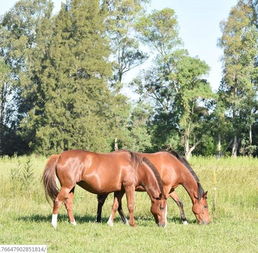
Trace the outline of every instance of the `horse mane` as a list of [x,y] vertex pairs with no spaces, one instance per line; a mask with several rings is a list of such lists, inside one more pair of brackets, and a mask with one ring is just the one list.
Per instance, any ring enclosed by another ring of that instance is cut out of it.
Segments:
[[143,157],[142,161],[143,159],[143,163],[144,162],[150,167],[154,174],[156,178],[161,192],[164,197],[163,185],[160,175],[157,169],[147,158]]
[[[143,157],[143,158],[138,155],[137,153],[129,151],[126,152],[128,152],[130,153],[132,162],[135,164],[137,164],[135,163],[139,164],[143,162],[146,163],[153,172],[157,181],[161,192],[164,197],[163,185],[160,175],[157,169],[147,158]],[[124,150],[122,151],[126,151],[127,150]]]
[[198,199],[201,199],[202,195],[203,197],[204,191],[200,183],[200,181],[198,177],[187,160],[183,157],[179,155],[176,151],[172,150],[169,151],[166,152],[168,152],[172,155],[176,157],[179,161],[185,165],[185,166],[190,172],[196,181],[198,186]]

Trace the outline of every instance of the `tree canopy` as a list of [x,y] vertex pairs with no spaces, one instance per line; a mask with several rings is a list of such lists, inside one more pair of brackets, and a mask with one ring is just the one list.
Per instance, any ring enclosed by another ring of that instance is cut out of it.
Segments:
[[[257,155],[257,130],[258,36],[258,25],[257,21],[258,7],[256,0],[239,0],[230,12],[227,20],[221,22],[221,37],[218,44],[223,49],[223,74],[218,92],[212,91],[207,79],[210,67],[199,56],[192,57],[183,46],[175,11],[168,8],[146,12],[147,0],[111,0],[107,1],[91,0],[67,0],[57,14],[53,14],[53,2],[49,0],[19,0],[0,20],[0,155],[23,154],[34,152],[44,154],[50,154],[69,149],[85,149],[93,151],[108,152],[118,148],[152,152],[164,149],[175,149],[183,153],[188,159],[192,154],[201,155]],[[127,87],[125,75],[137,67],[141,69]],[[123,92],[125,88],[138,96],[138,100],[133,100]]]

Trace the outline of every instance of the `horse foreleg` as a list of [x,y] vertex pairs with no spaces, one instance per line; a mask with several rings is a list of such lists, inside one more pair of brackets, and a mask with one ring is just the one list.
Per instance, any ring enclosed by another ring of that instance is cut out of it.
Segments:
[[183,204],[180,200],[177,194],[175,194],[177,193],[173,191],[173,192],[168,195],[175,201],[175,202],[179,208],[180,213],[180,217],[183,224],[188,224],[187,220],[185,216],[183,205]]
[[108,195],[109,194],[98,194],[97,197],[98,203],[97,212],[97,216],[96,220],[97,222],[101,222],[102,210],[102,208]]
[[135,198],[134,193],[135,195],[135,187],[132,185],[128,185],[130,186],[125,186],[125,189],[127,201],[127,205],[129,213],[129,225],[132,226],[136,226],[134,216],[134,212]]
[[113,222],[115,217],[115,214],[118,209],[119,205],[119,199],[120,197],[119,192],[114,192],[114,198],[112,208],[111,210],[111,214],[107,223],[109,226],[113,226]]
[[62,187],[55,200],[54,200],[52,216],[52,221],[51,223],[54,228],[58,227],[57,226],[57,218],[59,209],[63,202],[68,199],[69,195],[71,189],[64,187]]
[[70,192],[67,199],[66,199],[64,203],[65,203],[65,205],[69,219],[69,220],[72,225],[76,225],[76,223],[73,213],[73,207],[74,191],[74,187]]

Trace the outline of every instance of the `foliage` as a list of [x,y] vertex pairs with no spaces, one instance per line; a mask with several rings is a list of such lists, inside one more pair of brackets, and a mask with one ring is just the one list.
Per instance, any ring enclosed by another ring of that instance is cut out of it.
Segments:
[[155,107],[155,115],[152,121],[153,127],[152,127],[155,138],[153,138],[154,144],[159,149],[165,145],[173,145],[173,148],[179,148],[180,144],[170,140],[182,140],[185,154],[188,158],[201,140],[202,133],[198,135],[198,129],[202,129],[202,122],[204,117],[201,111],[208,111],[207,102],[214,97],[207,81],[203,79],[203,75],[207,74],[209,68],[206,63],[197,58],[190,57],[186,50],[179,49],[180,41],[178,37],[177,23],[173,9],[164,9],[160,11],[155,11],[151,14],[140,19],[136,26],[138,32],[142,41],[153,47],[156,51],[156,56],[154,60],[154,64],[144,75],[133,82],[137,92],[151,98],[152,102]]
[[[221,23],[222,33],[219,44],[224,49],[223,64],[223,77],[218,93],[214,93],[206,79],[210,67],[198,57],[193,57],[182,47],[175,10],[167,8],[158,11],[146,12],[146,5],[151,1],[145,0],[110,0],[106,1],[68,0],[57,14],[53,14],[53,2],[49,0],[20,0],[0,19],[0,155],[23,154],[33,152],[48,154],[76,148],[107,152],[113,150],[116,146],[137,151],[155,151],[166,148],[175,149],[185,154],[187,158],[193,154],[210,155],[215,153],[219,155],[257,155],[257,106],[258,63],[257,0],[240,0],[232,9],[227,20]],[[125,74],[147,61],[145,68],[132,82],[132,87],[140,96],[139,102],[132,102],[122,93],[125,83]]]
[[[33,105],[37,97],[35,97],[35,91],[28,83],[28,79],[31,75],[29,70],[32,63],[31,58],[32,54],[35,53],[36,46],[38,42],[38,37],[43,33],[41,24],[49,21],[53,6],[52,2],[47,0],[33,0],[29,1],[23,0],[16,3],[14,7],[1,18],[0,27],[1,38],[0,43],[0,54],[4,62],[9,67],[9,79],[6,81],[5,86],[8,91],[8,106],[13,109],[8,113],[9,122],[5,122],[4,126],[7,131],[6,135],[9,140],[4,154],[13,154],[14,152],[23,153],[28,152],[28,142],[19,135],[20,125],[21,119],[25,117],[27,112]],[[29,96],[25,96],[26,93],[32,94]],[[39,49],[37,53],[41,52]],[[11,144],[16,143],[16,145]]]
[[245,1],[238,1],[238,3],[231,11],[227,21],[221,23],[222,36],[220,40],[220,46],[224,49],[223,66],[224,64],[223,78],[219,90],[219,95],[220,99],[225,105],[225,113],[232,126],[232,135],[234,139],[232,146],[232,155],[236,156],[240,146],[241,139],[246,138],[240,134],[244,132],[249,132],[249,142],[250,148],[253,144],[251,135],[257,109],[257,81],[257,66],[254,64],[258,54],[258,33],[257,28],[254,23],[254,11],[250,0],[246,4]]
[[144,3],[148,2],[148,0],[112,0],[110,1],[103,1],[102,8],[103,12],[106,16],[105,20],[105,24],[108,37],[110,41],[110,46],[112,53],[110,57],[112,61],[112,65],[113,73],[110,83],[112,88],[119,92],[123,86],[123,75],[133,68],[143,63],[146,58],[144,54],[139,48],[139,44],[134,35],[134,23],[138,16],[141,15]]
[[34,171],[32,167],[32,163],[29,157],[27,157],[25,161],[23,161],[20,159],[19,158],[18,162],[15,167],[11,168],[10,175],[10,181],[11,181],[14,188],[13,190],[15,191],[18,190],[21,192],[22,191],[27,191],[28,188],[32,186],[35,180],[35,178]]

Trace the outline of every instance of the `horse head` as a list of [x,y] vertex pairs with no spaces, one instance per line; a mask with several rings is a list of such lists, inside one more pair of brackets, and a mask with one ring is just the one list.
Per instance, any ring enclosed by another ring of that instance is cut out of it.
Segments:
[[207,191],[200,196],[195,196],[195,200],[193,204],[192,210],[196,217],[198,224],[209,224],[211,221],[209,214],[207,200]]
[[151,212],[153,215],[155,219],[155,221],[158,226],[165,227],[167,223],[167,208],[166,197],[163,190],[163,184],[159,173],[156,168],[148,159],[144,157],[142,160],[144,165],[151,170],[148,171],[150,172],[145,174],[145,176],[148,175],[145,179],[145,182],[148,177],[148,184],[146,181],[145,187],[147,188],[145,188],[149,195],[151,199]]
[[156,197],[157,198],[152,197],[151,200],[152,200],[151,209],[151,213],[153,214],[156,224],[161,227],[165,227],[167,224],[167,205],[165,195],[161,193],[160,196]]

